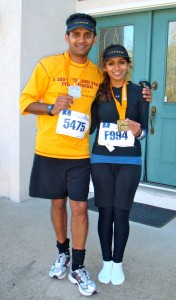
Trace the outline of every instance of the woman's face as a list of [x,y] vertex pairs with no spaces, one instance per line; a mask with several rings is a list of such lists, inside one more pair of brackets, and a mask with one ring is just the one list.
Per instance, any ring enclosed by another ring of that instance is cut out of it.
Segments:
[[122,57],[115,57],[107,60],[104,67],[104,72],[105,70],[108,74],[110,78],[112,84],[115,83],[113,84],[123,85],[124,81],[126,77],[126,74],[128,70],[130,67],[130,63],[128,63],[126,59]]

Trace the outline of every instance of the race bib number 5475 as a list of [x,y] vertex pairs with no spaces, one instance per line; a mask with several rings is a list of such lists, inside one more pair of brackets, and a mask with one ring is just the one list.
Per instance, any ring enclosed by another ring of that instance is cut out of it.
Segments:
[[89,128],[89,116],[85,114],[79,112],[68,110],[64,110],[60,112],[56,130],[56,133],[61,134],[67,135],[73,137],[82,139],[84,138],[86,133]]

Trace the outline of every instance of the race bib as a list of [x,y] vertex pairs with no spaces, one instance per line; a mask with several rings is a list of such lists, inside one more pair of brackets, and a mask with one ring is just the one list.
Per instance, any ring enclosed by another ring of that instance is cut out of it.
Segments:
[[67,135],[73,137],[82,139],[86,136],[85,135],[89,128],[89,116],[85,114],[79,112],[68,110],[64,110],[60,112],[56,129],[56,133],[59,134]]
[[131,131],[130,130],[126,131],[118,131],[118,127],[117,124],[109,123],[103,123],[103,121],[100,125],[99,131],[98,142],[99,145],[103,145],[107,147],[110,152],[113,151],[115,146],[122,147],[130,147],[134,146],[134,143],[135,139]]

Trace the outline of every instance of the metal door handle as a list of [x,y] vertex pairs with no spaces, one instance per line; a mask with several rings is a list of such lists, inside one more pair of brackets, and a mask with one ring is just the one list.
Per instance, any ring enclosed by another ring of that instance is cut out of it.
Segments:
[[152,122],[153,121],[153,117],[156,113],[156,107],[154,106],[152,106],[150,110],[151,114],[150,115],[150,126],[151,126],[150,130],[150,134],[154,134],[154,130]]
[[158,86],[158,85],[157,81],[153,81],[151,85],[151,86],[153,90],[157,90]]

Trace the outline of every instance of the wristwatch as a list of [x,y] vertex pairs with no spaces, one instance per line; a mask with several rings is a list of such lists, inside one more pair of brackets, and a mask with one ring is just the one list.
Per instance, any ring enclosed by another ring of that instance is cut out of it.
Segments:
[[54,105],[48,105],[47,110],[47,114],[50,116],[54,116],[51,111],[53,109]]

